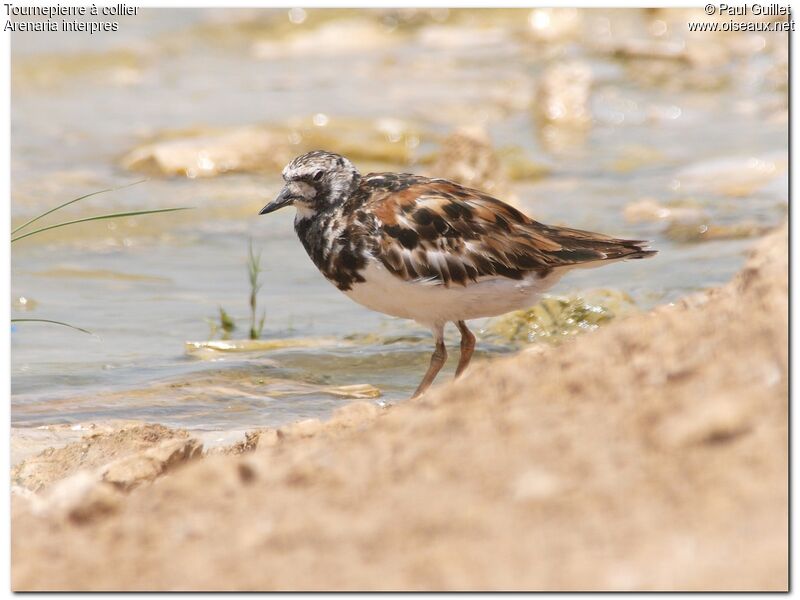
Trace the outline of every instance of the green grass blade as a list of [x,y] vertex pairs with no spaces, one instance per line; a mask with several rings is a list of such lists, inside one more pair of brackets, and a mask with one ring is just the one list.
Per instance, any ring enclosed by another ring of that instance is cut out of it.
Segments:
[[109,192],[124,189],[148,181],[148,179],[143,179],[122,186],[96,191],[71,200],[36,216],[25,223],[12,230],[11,235],[12,235],[44,217],[53,213],[67,206],[84,199],[97,195]]
[[35,322],[44,323],[55,324],[67,327],[88,334],[92,335],[92,333],[85,329],[62,322],[53,320],[43,319],[37,319],[24,318],[20,319],[11,319],[11,323],[20,322]]
[[187,210],[191,207],[181,207],[179,208],[171,208],[139,211],[116,213],[101,215],[73,220],[60,223],[34,230],[11,238],[12,243],[33,235],[57,228],[84,222],[142,215],[171,212]]

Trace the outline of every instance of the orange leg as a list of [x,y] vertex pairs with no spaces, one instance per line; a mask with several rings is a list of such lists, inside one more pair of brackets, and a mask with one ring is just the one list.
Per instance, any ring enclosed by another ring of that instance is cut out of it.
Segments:
[[445,363],[447,358],[447,353],[444,342],[443,335],[443,326],[434,329],[434,334],[436,346],[431,358],[429,367],[417,389],[412,397],[415,398],[423,394],[430,386]]
[[458,378],[468,366],[474,351],[476,339],[464,321],[457,321],[456,324],[461,334],[461,352],[459,362],[456,370],[455,377]]

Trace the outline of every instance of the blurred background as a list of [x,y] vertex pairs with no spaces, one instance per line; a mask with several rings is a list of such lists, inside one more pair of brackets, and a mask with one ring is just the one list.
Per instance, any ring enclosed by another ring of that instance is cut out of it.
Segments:
[[294,235],[291,210],[260,218],[256,213],[280,188],[280,169],[294,156],[317,147],[345,154],[363,171],[404,171],[450,178],[488,191],[542,221],[652,241],[659,257],[572,274],[552,291],[556,296],[528,313],[479,323],[479,360],[533,343],[554,343],[627,313],[643,310],[727,281],[740,267],[752,240],[784,221],[788,204],[788,37],[779,33],[689,33],[687,22],[708,20],[701,10],[665,9],[401,9],[140,9],[138,16],[120,18],[117,33],[12,33],[12,221],[14,226],[70,198],[147,178],[145,183],[85,199],[59,214],[62,219],[115,211],[190,206],[195,210],[83,224],[16,242],[12,249],[12,318],[55,318],[93,331],[91,336],[60,327],[20,322],[11,329],[12,424],[35,425],[104,419],[142,419],[197,429],[230,429],[277,424],[303,417],[322,417],[354,396],[392,402],[409,396],[427,364],[431,348],[428,330],[357,307],[320,276]]

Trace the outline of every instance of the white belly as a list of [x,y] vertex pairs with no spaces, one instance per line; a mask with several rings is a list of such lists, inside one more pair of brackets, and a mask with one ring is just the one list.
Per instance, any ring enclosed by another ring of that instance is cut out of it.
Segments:
[[393,316],[410,319],[427,326],[442,325],[447,322],[495,316],[534,305],[542,293],[554,285],[563,274],[556,269],[543,279],[534,273],[519,281],[500,277],[483,279],[468,283],[466,287],[452,283],[450,287],[430,282],[407,282],[393,275],[380,263],[370,262],[365,270],[360,272],[367,282],[354,284],[352,288],[344,293],[354,301],[370,309]]

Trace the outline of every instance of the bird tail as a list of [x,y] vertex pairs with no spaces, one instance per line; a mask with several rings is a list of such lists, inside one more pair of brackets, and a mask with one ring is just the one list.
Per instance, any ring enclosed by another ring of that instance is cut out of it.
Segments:
[[650,248],[649,241],[620,239],[605,235],[587,231],[558,227],[548,227],[548,237],[559,245],[559,249],[553,252],[554,258],[565,266],[584,268],[590,268],[622,260],[649,258],[655,255],[659,252]]

